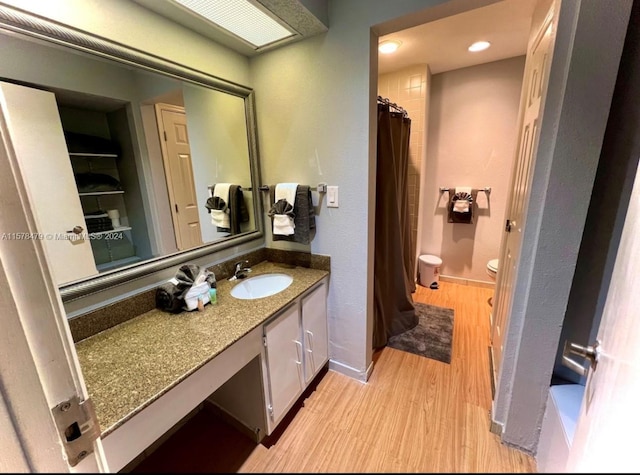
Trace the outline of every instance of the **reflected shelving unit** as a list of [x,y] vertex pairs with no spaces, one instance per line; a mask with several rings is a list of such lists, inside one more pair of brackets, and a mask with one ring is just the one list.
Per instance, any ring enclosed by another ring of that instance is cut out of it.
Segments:
[[[140,261],[140,257],[136,256],[133,235],[133,230],[128,221],[125,189],[103,189],[107,186],[98,182],[95,185],[96,191],[78,191],[80,199],[97,270],[101,272],[117,268]],[[120,181],[117,163],[118,155],[114,153],[99,153],[69,152],[74,174],[86,174],[83,176],[102,177],[109,178],[119,185]],[[114,225],[106,211],[117,211],[119,225]],[[79,190],[84,189],[79,186]]]

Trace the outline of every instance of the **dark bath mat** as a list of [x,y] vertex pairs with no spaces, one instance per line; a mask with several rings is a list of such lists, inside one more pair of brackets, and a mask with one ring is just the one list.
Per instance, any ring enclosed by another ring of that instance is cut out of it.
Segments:
[[387,346],[392,348],[412,353],[446,363],[451,363],[454,310],[420,303],[413,303],[420,321],[414,328],[388,339]]

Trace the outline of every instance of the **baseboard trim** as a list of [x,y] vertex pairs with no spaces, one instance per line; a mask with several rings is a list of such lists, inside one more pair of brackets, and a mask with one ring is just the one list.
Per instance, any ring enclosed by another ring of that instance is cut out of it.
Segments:
[[492,412],[493,411],[489,410],[489,431],[494,434],[500,436],[501,438],[504,430],[504,426],[502,423],[495,421],[492,417]]
[[369,366],[366,371],[361,371],[351,367],[343,363],[331,359],[329,362],[329,369],[345,375],[351,378],[361,382],[366,383],[372,371],[373,367],[373,361]]
[[453,276],[442,275],[441,274],[439,278],[441,281],[455,283],[462,285],[467,285],[485,288],[491,288],[491,289],[495,288],[495,283],[493,282],[462,278]]
[[374,364],[372,360],[368,367],[366,372],[366,376],[365,383],[369,379],[373,370],[373,369]]
[[488,346],[489,362],[489,374],[491,386],[492,400],[495,400],[495,396],[496,386],[494,366],[493,350],[492,345]]

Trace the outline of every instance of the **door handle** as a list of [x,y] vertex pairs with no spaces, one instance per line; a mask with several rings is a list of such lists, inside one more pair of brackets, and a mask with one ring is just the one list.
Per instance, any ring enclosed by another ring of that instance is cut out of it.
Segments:
[[[599,356],[599,343],[597,340],[593,345],[585,346],[587,347],[566,340],[564,346],[562,358],[562,364],[582,376],[586,376],[589,369],[595,370]],[[569,356],[571,355],[575,355],[583,358],[589,362],[588,367],[580,363]]]
[[68,233],[81,234],[84,230],[82,226],[73,226],[75,227],[71,230],[66,231],[66,233]]

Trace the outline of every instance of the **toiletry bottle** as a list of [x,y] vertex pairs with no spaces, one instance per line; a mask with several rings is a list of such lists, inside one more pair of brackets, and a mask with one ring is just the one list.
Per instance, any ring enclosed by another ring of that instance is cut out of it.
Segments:
[[217,292],[216,288],[211,288],[209,291],[210,299],[210,303],[213,304],[217,304]]

